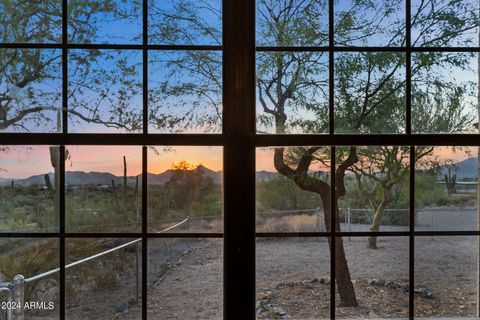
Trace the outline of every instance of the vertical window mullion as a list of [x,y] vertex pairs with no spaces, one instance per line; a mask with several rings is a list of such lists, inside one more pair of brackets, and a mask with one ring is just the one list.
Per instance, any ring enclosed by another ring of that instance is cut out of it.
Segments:
[[[66,153],[64,145],[61,145],[58,154],[59,158],[58,161],[60,178],[59,179],[59,190],[54,191],[59,193],[59,230],[60,236],[59,251],[60,255],[59,264],[60,281],[59,296],[59,303],[60,305],[59,312],[60,319],[65,319],[66,302],[65,289],[66,285],[65,268],[66,263],[65,232],[65,218],[66,214],[65,209],[65,156]],[[68,0],[62,0],[62,108],[61,113],[62,135],[66,135],[68,132],[68,47]]]
[[413,319],[415,315],[414,297],[415,281],[415,276],[414,272],[415,268],[415,238],[414,234],[415,230],[415,147],[411,145],[410,149],[409,166],[409,318]]
[[59,180],[59,190],[55,190],[55,192],[59,192],[59,215],[60,213],[59,222],[60,242],[59,246],[60,260],[59,258],[60,284],[59,296],[60,312],[60,319],[65,319],[65,266],[66,262],[65,243],[65,146],[61,145],[58,153],[59,159],[58,159],[60,179]]
[[148,184],[147,181],[148,164],[147,151],[147,146],[143,146],[142,149],[142,201],[142,219],[141,223],[142,227],[142,253],[141,257],[142,265],[141,269],[142,271],[142,279],[141,283],[142,293],[142,306],[141,310],[142,315],[142,319],[147,320],[147,261],[148,263],[147,254],[148,246],[147,229],[148,231],[147,218],[148,213],[147,210],[147,200],[148,202],[147,193]]
[[[415,276],[414,272],[415,268],[415,239],[414,235],[415,227],[415,147],[410,145],[409,168],[409,305],[409,318],[412,319],[415,317],[415,298],[414,294],[415,284]],[[405,116],[406,122],[406,134],[409,135],[412,133],[412,97],[411,60],[412,53],[411,46],[411,0],[405,0],[405,29],[406,41],[405,45],[406,51],[406,59],[405,63],[406,71],[405,88],[406,112]]]
[[223,12],[223,134],[225,138],[224,155],[224,319],[255,319],[255,147],[254,143],[255,129],[255,0],[223,0]]
[[[147,233],[148,229],[147,220],[148,214],[147,210],[148,180],[147,182],[148,170],[148,160],[147,147],[143,145],[142,150],[142,208],[141,222],[142,230],[142,252],[141,256],[142,266],[142,279],[141,283],[142,293],[141,315],[143,320],[147,319],[148,302],[147,297],[147,282],[148,242]],[[142,81],[143,95],[142,99],[143,107],[142,117],[143,121],[143,134],[146,138],[148,134],[148,70],[148,0],[143,0],[142,5]]]
[[335,178],[336,158],[336,147],[332,145],[330,153],[331,160],[330,177],[330,182],[331,186],[330,190],[330,230],[326,230],[331,233],[330,242],[330,280],[330,315],[331,319],[335,319],[335,314],[336,280],[336,237],[337,233],[336,226],[336,218],[335,213],[337,209],[335,200],[336,196],[336,182]]

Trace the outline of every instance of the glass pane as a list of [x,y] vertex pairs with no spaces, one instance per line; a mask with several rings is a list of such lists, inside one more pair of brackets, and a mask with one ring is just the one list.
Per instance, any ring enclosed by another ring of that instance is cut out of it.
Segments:
[[480,19],[479,14],[479,5],[477,0],[464,0],[460,1],[456,0],[412,0],[412,17],[411,21],[412,29],[412,45],[419,47],[450,47],[454,46],[465,47],[474,47],[479,45],[478,36]]
[[477,319],[478,311],[478,266],[479,260],[478,237],[449,236],[451,237],[416,237],[415,242],[415,316],[421,318],[461,319],[459,318]]
[[132,50],[69,50],[69,57],[69,132],[96,133],[113,133],[138,132],[142,130],[142,55],[140,51]]
[[477,111],[478,107],[478,54],[453,52],[444,53],[436,52],[423,52],[421,53],[412,53],[412,131],[420,133],[474,133],[478,131],[473,123],[478,121]]
[[[142,261],[141,257],[142,247],[142,242],[134,239],[119,239],[115,238],[103,239],[83,239],[68,238],[66,242],[66,254],[65,290],[66,318],[74,320],[93,319],[141,319],[142,281]],[[100,255],[92,259],[86,260],[95,255]],[[106,253],[109,249],[114,251]]]
[[57,232],[59,224],[59,180],[60,176],[59,169],[59,147],[37,146],[0,146],[0,232]]
[[141,200],[142,196],[141,181],[141,147],[133,146],[67,146],[67,157],[65,181],[66,185],[66,227],[68,232],[141,232]]
[[[408,319],[409,287],[409,237],[386,237],[378,238],[378,245],[380,250],[373,250],[366,247],[366,237],[345,238],[337,238],[337,241],[342,239],[345,247],[345,256],[348,263],[351,278],[350,287],[340,285],[339,279],[349,283],[346,272],[338,257],[336,266],[337,288],[336,317],[344,319],[360,318],[365,319],[385,319],[389,318],[402,319]],[[348,298],[352,292],[352,282],[354,294],[359,307],[353,309]],[[340,256],[341,251],[337,251]]]
[[[339,197],[340,223],[343,231],[370,231],[374,232],[383,231],[409,231],[409,160],[410,148],[402,146],[359,146],[354,149],[358,160],[347,168],[343,182],[345,189],[344,196],[341,187],[336,191]],[[343,147],[337,147],[337,164],[348,163],[351,148]],[[376,242],[374,238],[369,241],[369,247],[376,248]]]
[[[321,231],[327,230],[330,223],[329,218],[330,166],[330,148],[324,147],[282,147],[280,148],[259,148],[256,152],[256,232],[298,232]],[[300,159],[312,153],[311,163],[304,162],[300,165]],[[328,199],[327,204],[322,201]]]
[[335,56],[335,132],[340,133],[405,133],[405,55],[401,53],[381,52],[360,52],[358,53],[340,53]]
[[61,0],[25,1],[2,0],[0,3],[0,42],[5,43],[56,43],[60,42],[62,33]]
[[221,133],[222,117],[222,58],[221,53],[213,51],[149,51],[149,132],[154,133]]
[[315,52],[263,52],[257,54],[257,76],[256,80],[257,98],[257,133],[323,133],[328,132],[328,54]]
[[0,49],[0,132],[61,132],[62,83],[61,76],[61,50],[39,49]]
[[207,319],[218,320],[223,319],[223,245],[221,239],[149,239],[148,244],[148,297],[147,314],[149,319]]
[[257,0],[256,25],[256,33],[257,45],[264,46],[328,46],[328,2],[316,0],[304,1],[299,0],[285,1]]
[[257,319],[328,319],[330,315],[330,256],[327,238],[272,238],[266,239],[257,238],[256,247],[256,311]]
[[416,230],[450,231],[469,230],[478,230],[478,223],[479,219],[477,211],[478,206],[477,185],[478,147],[436,147],[426,146],[416,148],[415,196],[416,204]]
[[70,43],[89,44],[142,44],[142,0],[90,0],[84,1],[70,0],[68,4],[68,37]]
[[223,232],[223,198],[222,194],[223,178],[222,147],[190,147],[173,146],[171,147],[152,147],[148,154],[148,224],[150,232]]
[[148,0],[149,23],[148,27],[149,37],[149,43],[154,44],[195,45],[221,45],[222,29],[222,23],[221,0],[202,0],[198,1],[190,0],[178,0],[166,1]]
[[383,46],[405,46],[406,37],[405,28],[405,0],[381,1],[371,1],[343,0],[341,1],[335,1],[335,44],[343,46]]
[[[20,274],[28,283],[24,281],[24,300],[27,305],[22,306],[26,319],[60,319],[59,314],[59,303],[60,277],[58,272],[48,275],[43,274],[59,267],[59,243],[58,239],[39,238],[1,238],[0,243],[0,289],[5,288],[4,283],[11,282]],[[18,304],[12,307],[6,304],[9,292],[2,291],[2,307],[0,310],[0,319],[8,319],[7,316],[8,311],[16,312],[19,311]]]

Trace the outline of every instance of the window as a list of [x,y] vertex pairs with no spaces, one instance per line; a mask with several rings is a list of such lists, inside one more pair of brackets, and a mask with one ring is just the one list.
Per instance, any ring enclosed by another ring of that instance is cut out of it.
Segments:
[[355,1],[192,0],[22,1],[0,0],[0,257],[0,291],[5,302],[12,293],[15,301],[46,303],[13,311],[13,317],[158,319],[270,319],[479,317],[479,279],[478,132],[480,35],[478,1],[401,0]]

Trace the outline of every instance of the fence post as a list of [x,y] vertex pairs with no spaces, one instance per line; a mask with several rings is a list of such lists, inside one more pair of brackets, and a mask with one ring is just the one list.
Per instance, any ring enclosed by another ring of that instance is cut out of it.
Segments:
[[[351,230],[351,208],[349,207],[347,207],[347,231],[350,232]],[[351,240],[350,235],[348,238],[349,242]]]
[[12,299],[12,293],[9,287],[0,287],[0,293],[5,292],[7,292],[8,296],[7,302],[10,303],[10,307],[8,304],[4,313],[0,313],[0,315],[5,315],[6,313],[6,320],[12,320],[13,316],[11,305]]
[[14,278],[12,283],[13,299],[16,305],[16,307],[13,312],[15,320],[25,320],[24,309],[24,304],[25,296],[24,298],[25,290],[25,278],[21,275],[16,275]]
[[141,283],[140,274],[140,264],[141,256],[140,258],[141,251],[140,249],[141,245],[146,245],[139,242],[138,242],[135,247],[136,247],[135,257],[136,279],[136,302],[140,301],[140,281]]

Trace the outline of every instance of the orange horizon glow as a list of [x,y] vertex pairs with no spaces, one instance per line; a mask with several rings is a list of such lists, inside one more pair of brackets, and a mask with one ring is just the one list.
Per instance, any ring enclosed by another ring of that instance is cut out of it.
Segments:
[[[65,165],[66,171],[103,172],[109,172],[118,176],[123,175],[123,155],[127,161],[127,175],[132,176],[141,174],[141,156],[142,148],[138,146],[66,146],[70,156]],[[170,169],[181,161],[186,161],[195,166],[202,165],[213,171],[223,171],[223,147],[184,146],[162,147],[148,147],[148,173],[158,174]],[[50,161],[49,147],[45,146],[17,147],[9,147],[9,150],[0,152],[0,178],[14,178],[21,179],[54,171]],[[477,147],[463,147],[453,151],[451,147],[436,147],[432,156],[442,160],[460,161],[477,156]],[[273,148],[258,148],[256,154],[256,171],[275,171],[273,160]]]

